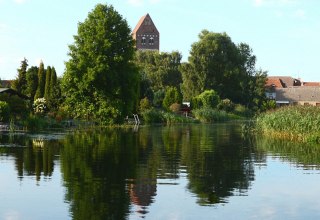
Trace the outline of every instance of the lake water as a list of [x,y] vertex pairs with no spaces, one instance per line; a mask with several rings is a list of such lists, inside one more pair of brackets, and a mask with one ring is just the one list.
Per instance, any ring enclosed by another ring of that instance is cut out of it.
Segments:
[[111,129],[80,131],[65,133],[33,135],[17,134],[0,134],[0,220],[55,220],[74,219],[78,220],[127,219],[170,219],[174,220],[197,219],[320,219],[320,147],[274,140],[260,137],[242,137],[240,123],[228,123],[213,125],[189,125],[141,127],[137,129]]

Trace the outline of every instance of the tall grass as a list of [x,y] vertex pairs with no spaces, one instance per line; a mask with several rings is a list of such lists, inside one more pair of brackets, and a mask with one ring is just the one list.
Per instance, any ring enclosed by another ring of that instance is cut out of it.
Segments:
[[227,112],[216,109],[205,107],[203,108],[201,108],[193,110],[192,112],[195,118],[201,122],[207,123],[218,122],[226,121],[234,119],[240,119],[241,117],[231,113],[227,113]]
[[153,124],[157,123],[168,124],[189,123],[192,123],[197,122],[194,119],[185,117],[185,116],[174,113],[152,108],[142,112],[142,118],[144,123],[149,124]]
[[320,143],[320,108],[315,107],[311,106],[288,106],[272,111],[267,112],[258,116],[256,122],[256,128],[261,132],[268,135],[294,140],[298,140],[306,142],[315,142]]

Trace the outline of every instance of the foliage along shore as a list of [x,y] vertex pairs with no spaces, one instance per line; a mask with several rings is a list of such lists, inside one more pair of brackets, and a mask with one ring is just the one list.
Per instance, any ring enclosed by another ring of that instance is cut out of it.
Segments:
[[284,107],[271,111],[269,111],[259,115],[256,120],[256,131],[265,135],[278,138],[291,140],[296,141],[315,143],[320,144],[320,108],[309,106],[287,106],[289,107]]
[[127,22],[111,5],[103,4],[97,4],[84,21],[78,23],[78,32],[74,37],[74,41],[69,47],[69,60],[65,62],[65,71],[61,77],[57,77],[54,66],[45,67],[42,60],[39,67],[32,66],[28,68],[28,61],[25,57],[18,69],[17,77],[12,84],[12,88],[21,94],[30,98],[29,100],[19,100],[13,101],[13,96],[0,95],[0,121],[6,123],[12,119],[17,122],[25,120],[36,127],[41,123],[39,117],[48,118],[54,118],[59,121],[72,119],[96,122],[100,125],[112,125],[123,124],[128,115],[137,114],[146,117],[145,122],[177,123],[186,120],[168,112],[176,113],[180,111],[183,103],[189,102],[195,118],[202,122],[213,122],[251,115],[269,109],[275,103],[270,103],[265,96],[265,85],[267,72],[256,69],[256,57],[248,44],[244,43],[235,44],[226,33],[216,33],[205,30],[201,31],[198,41],[192,44],[187,62],[181,62],[182,56],[179,52],[138,51],[135,47],[135,42],[131,35],[132,31]]

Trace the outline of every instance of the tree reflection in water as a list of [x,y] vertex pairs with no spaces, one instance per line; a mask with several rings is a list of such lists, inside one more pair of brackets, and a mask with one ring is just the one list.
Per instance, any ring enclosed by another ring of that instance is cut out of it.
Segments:
[[317,144],[293,142],[286,140],[278,139],[267,137],[256,137],[256,148],[259,153],[260,151],[262,155],[275,155],[285,161],[289,161],[292,164],[296,166],[301,167],[304,169],[320,169],[320,148]]
[[71,219],[126,219],[134,213],[142,218],[148,215],[149,210],[153,203],[157,201],[157,185],[173,181],[178,184],[182,175],[188,179],[187,189],[198,198],[197,203],[204,206],[227,202],[228,198],[233,195],[245,195],[254,177],[255,150],[250,142],[241,138],[240,125],[228,124],[219,124],[217,125],[193,125],[140,127],[138,131],[134,132],[130,129],[100,129],[74,132],[67,135],[60,141],[44,141],[43,146],[37,142],[37,147],[32,147],[32,139],[23,139],[21,145],[26,147],[17,149],[9,148],[0,148],[2,154],[6,151],[15,157],[19,177],[28,174],[36,175],[38,179],[42,176],[51,176],[54,169],[56,155],[60,155],[60,165],[65,191],[65,200],[69,205]]
[[54,166],[55,156],[59,154],[59,144],[57,140],[45,140],[33,138],[28,137],[24,135],[16,135],[11,134],[7,135],[0,135],[0,142],[3,147],[0,147],[0,152],[2,156],[4,155],[14,157],[15,159],[15,166],[18,174],[18,178],[22,179],[26,176],[35,176],[37,183],[40,181],[41,177],[47,178],[51,177],[54,170]]

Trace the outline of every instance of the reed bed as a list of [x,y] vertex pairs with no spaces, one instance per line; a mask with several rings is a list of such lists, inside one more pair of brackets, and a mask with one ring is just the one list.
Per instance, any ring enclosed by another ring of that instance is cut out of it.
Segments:
[[313,142],[320,143],[320,108],[312,106],[288,106],[264,113],[258,116],[256,122],[256,126],[257,130],[263,133],[271,136],[283,138],[292,140],[296,140],[306,142]]

